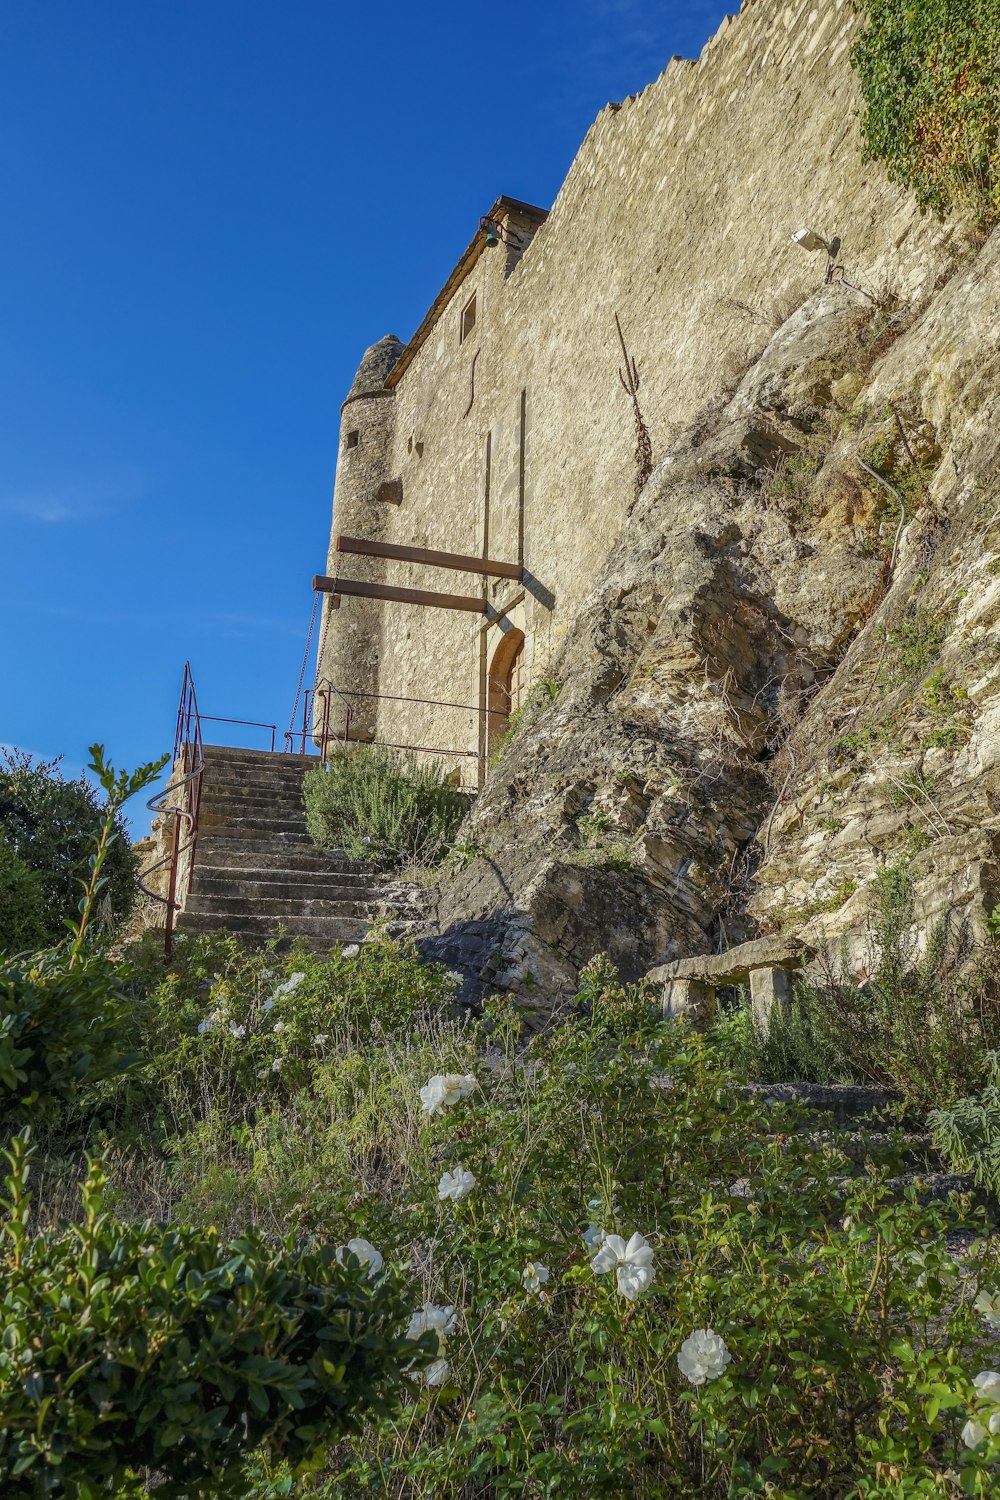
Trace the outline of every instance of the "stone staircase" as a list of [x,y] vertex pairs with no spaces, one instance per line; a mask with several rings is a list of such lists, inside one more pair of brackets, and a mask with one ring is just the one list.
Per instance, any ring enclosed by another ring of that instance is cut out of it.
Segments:
[[321,952],[336,944],[360,942],[368,933],[375,904],[375,873],[335,851],[323,851],[309,841],[302,795],[303,774],[315,761],[301,756],[206,745],[202,783],[196,861],[191,891],[175,925],[179,934],[226,931],[251,944],[261,944],[281,932],[285,941],[301,938]]
[[847,1159],[848,1168],[840,1183],[846,1191],[852,1177],[863,1175],[870,1166],[888,1170],[887,1184],[893,1197],[900,1198],[913,1188],[922,1202],[945,1199],[952,1193],[968,1193],[976,1205],[985,1206],[993,1220],[995,1207],[971,1176],[944,1171],[927,1131],[895,1127],[892,1117],[897,1111],[893,1095],[883,1088],[851,1085],[821,1085],[800,1083],[744,1085],[743,1094],[757,1102],[763,1111],[791,1108],[799,1113],[791,1130],[817,1147],[828,1146]]

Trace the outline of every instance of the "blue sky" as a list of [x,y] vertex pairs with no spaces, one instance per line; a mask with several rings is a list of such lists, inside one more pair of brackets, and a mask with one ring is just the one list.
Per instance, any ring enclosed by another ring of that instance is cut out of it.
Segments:
[[364,347],[391,330],[406,340],[499,192],[549,207],[591,121],[604,104],[645,86],[676,53],[695,57],[726,11],[722,3],[639,0],[510,0],[501,10],[451,2],[343,4],[338,0],[44,0],[0,0],[0,166],[5,220],[0,252],[0,740],[79,768],[92,741],[103,740],[116,764],[131,766],[169,749],[183,661],[190,657],[204,713],[288,723],[311,609],[310,576],[324,568],[340,405]]

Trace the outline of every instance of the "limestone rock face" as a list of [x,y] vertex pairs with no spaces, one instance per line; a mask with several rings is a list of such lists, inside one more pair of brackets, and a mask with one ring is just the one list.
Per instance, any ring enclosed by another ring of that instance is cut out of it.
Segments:
[[433,951],[465,966],[486,986],[549,998],[572,987],[588,959],[606,951],[629,978],[672,960],[717,951],[769,932],[821,943],[848,934],[852,959],[862,969],[871,881],[888,865],[907,860],[923,931],[950,905],[980,921],[1000,895],[997,878],[1000,735],[1000,350],[1000,240],[996,235],[921,308],[902,306],[887,294],[874,303],[839,285],[825,287],[793,312],[733,391],[720,394],[656,464],[621,537],[487,782],[470,819],[467,844],[482,851],[441,887]]

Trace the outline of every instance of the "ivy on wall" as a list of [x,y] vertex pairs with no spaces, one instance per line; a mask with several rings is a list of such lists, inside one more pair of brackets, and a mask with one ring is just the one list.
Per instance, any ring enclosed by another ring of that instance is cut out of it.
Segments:
[[1000,0],[855,0],[868,22],[851,55],[863,98],[862,128],[866,157],[884,162],[892,179],[914,189],[920,208],[942,217],[954,210],[969,212],[985,228],[1000,216]]

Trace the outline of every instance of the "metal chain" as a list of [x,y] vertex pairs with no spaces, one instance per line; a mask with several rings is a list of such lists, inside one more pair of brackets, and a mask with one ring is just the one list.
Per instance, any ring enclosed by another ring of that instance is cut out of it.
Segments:
[[320,597],[320,594],[314,594],[313,603],[306,644],[303,657],[288,731],[285,736],[286,742],[291,746],[294,742],[294,736],[305,673],[307,666],[315,622],[316,612]]

